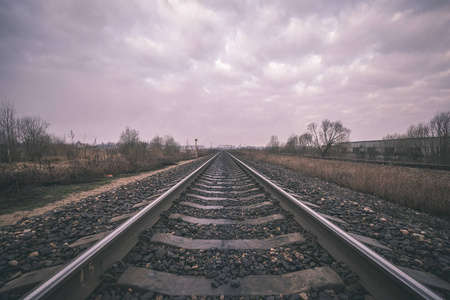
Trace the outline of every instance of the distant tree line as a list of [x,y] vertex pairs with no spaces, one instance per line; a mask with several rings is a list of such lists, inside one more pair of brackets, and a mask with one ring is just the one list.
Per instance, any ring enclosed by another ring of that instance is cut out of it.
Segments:
[[388,148],[392,150],[391,156],[395,157],[398,156],[406,157],[413,161],[446,165],[450,165],[450,111],[439,112],[427,123],[419,123],[411,125],[404,134],[389,134],[383,137],[384,142]]
[[[181,151],[181,147],[179,143],[175,141],[173,137],[169,135],[160,136],[158,135],[153,138],[150,142],[141,141],[139,137],[139,132],[135,129],[131,129],[128,126],[120,135],[119,141],[117,145],[119,152],[134,166],[151,162],[155,163],[160,162],[169,163],[173,163],[180,159]],[[185,153],[189,154],[189,151]]]
[[46,130],[50,124],[37,116],[25,116],[21,118],[16,118],[14,108],[8,103],[3,103],[0,109],[0,158],[1,162],[13,163],[13,162],[26,160],[34,162],[42,158],[47,153],[54,138],[47,133]]
[[348,141],[350,136],[351,130],[343,126],[342,121],[332,121],[325,119],[319,124],[312,122],[307,126],[307,130],[308,131],[299,136],[293,133],[287,140],[285,144],[281,144],[276,135],[271,136],[270,140],[266,147],[269,152],[276,153],[281,152],[299,155],[311,154],[314,152],[323,157],[329,155],[332,148],[336,144]]
[[[0,189],[12,186],[19,191],[19,187],[34,183],[51,182],[68,182],[81,181],[103,177],[109,174],[120,174],[134,172],[147,171],[166,164],[173,164],[180,160],[193,158],[193,152],[182,148],[171,135],[156,136],[150,141],[142,141],[137,130],[127,127],[120,134],[118,143],[98,144],[88,144],[77,141],[73,130],[63,138],[47,133],[50,123],[37,116],[31,116],[17,117],[13,106],[8,103],[3,103],[0,107]],[[202,151],[199,155],[205,155]]]
[[[428,123],[420,123],[411,125],[405,134],[388,134],[379,143],[379,148],[383,150],[375,149],[378,147],[369,147],[368,152],[356,154],[357,158],[372,159],[395,160],[446,165],[450,165],[450,111],[437,113]],[[300,135],[293,134],[289,136],[286,142],[281,142],[275,134],[271,136],[265,150],[272,153],[282,153],[294,155],[311,155],[345,157],[354,157],[349,141],[351,131],[343,125],[341,121],[332,121],[325,119],[320,124],[314,123],[310,123],[307,127],[307,131]]]
[[[3,103],[0,107],[0,162],[10,164],[23,161],[34,162],[39,162],[46,158],[61,156],[60,158],[74,159],[79,158],[87,158],[87,153],[92,154],[92,149],[103,148],[99,145],[96,145],[95,140],[93,145],[84,144],[79,141],[75,143],[75,135],[72,130],[68,135],[68,141],[52,135],[47,132],[50,123],[42,119],[38,116],[25,116],[17,119],[13,106],[8,103]],[[108,147],[108,150],[118,151],[127,161],[136,166],[146,162],[150,159],[155,160],[164,160],[169,163],[174,161],[179,158],[181,148],[179,143],[175,141],[173,137],[169,135],[154,137],[151,141],[147,142],[142,141],[137,130],[126,127],[124,131],[120,134],[119,141],[116,146]]]

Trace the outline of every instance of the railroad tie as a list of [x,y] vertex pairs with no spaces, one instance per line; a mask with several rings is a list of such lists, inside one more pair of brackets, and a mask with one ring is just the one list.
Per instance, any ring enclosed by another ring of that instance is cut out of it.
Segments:
[[260,203],[255,204],[246,206],[220,206],[204,205],[200,205],[195,203],[184,201],[183,201],[179,204],[182,205],[192,207],[200,209],[208,210],[229,209],[238,209],[245,210],[257,208],[265,206],[269,206],[273,205],[273,203],[269,201],[265,201]]
[[246,225],[257,225],[262,224],[273,221],[278,220],[284,219],[284,216],[281,214],[276,214],[264,217],[253,219],[248,219],[240,221],[241,220],[223,219],[203,219],[184,215],[180,214],[172,214],[168,216],[171,219],[179,219],[186,222],[204,225],[235,225],[239,224]]
[[272,237],[264,239],[249,239],[227,240],[198,239],[194,239],[168,234],[158,233],[152,236],[150,242],[154,244],[161,244],[169,246],[194,250],[208,249],[215,248],[219,250],[227,250],[234,249],[232,250],[253,249],[269,249],[294,243],[301,243],[305,242],[305,238],[301,234],[296,232]]
[[215,201],[234,200],[232,199],[231,199],[223,197],[210,197],[202,196],[194,194],[186,194],[187,197],[192,197],[197,198],[202,200]]
[[210,194],[230,194],[234,195],[247,193],[251,192],[258,191],[261,189],[257,187],[253,188],[243,191],[236,190],[230,191],[214,191],[206,190],[194,187],[190,189],[193,191],[196,191],[205,193]]
[[[220,185],[209,185],[200,183],[196,183],[192,186],[199,187],[201,187],[209,189],[222,189],[224,188],[224,186]],[[247,188],[254,187],[258,187],[253,183],[251,184],[243,185],[232,187],[225,187],[226,188],[233,190],[247,189]],[[249,190],[245,190],[247,191]]]
[[239,286],[235,287],[228,285],[221,285],[215,288],[211,284],[214,280],[202,276],[182,275],[156,271],[145,268],[129,267],[119,278],[117,284],[122,287],[167,294],[172,296],[179,295],[191,295],[214,296],[227,295],[231,296],[252,295],[270,295],[293,294],[315,290],[335,289],[336,290],[343,289],[344,285],[343,281],[335,271],[328,267],[319,267],[312,269],[304,270],[282,275],[251,275],[243,278],[239,278]]

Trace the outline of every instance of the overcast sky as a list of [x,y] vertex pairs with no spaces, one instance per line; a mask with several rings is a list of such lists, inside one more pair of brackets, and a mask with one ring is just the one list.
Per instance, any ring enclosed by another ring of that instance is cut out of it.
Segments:
[[197,139],[205,146],[224,144],[243,145],[266,145],[271,135],[276,135],[284,142],[291,133],[302,134],[310,122],[319,122],[324,119],[339,120],[352,131],[351,140],[365,140],[380,139],[388,133],[404,133],[411,124],[429,121],[437,112],[450,110],[450,0],[361,1],[152,1],[32,0],[26,1],[0,0],[0,101],[12,103],[18,116],[37,115],[51,123],[48,131],[62,137],[73,130],[76,139],[86,142],[116,142],[126,126],[139,130],[141,140],[148,141],[156,135],[170,134],[182,145]]

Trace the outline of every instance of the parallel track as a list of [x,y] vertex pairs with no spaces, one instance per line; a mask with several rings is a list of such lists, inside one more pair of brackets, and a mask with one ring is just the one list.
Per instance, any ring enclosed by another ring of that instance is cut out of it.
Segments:
[[[270,295],[270,292],[288,294],[311,290],[308,286],[295,288],[283,287],[283,283],[292,280],[291,285],[303,285],[302,281],[318,275],[309,271],[301,261],[302,253],[307,247],[313,247],[318,254],[326,257],[328,252],[336,261],[342,261],[359,276],[360,282],[369,293],[378,299],[441,299],[438,295],[401,271],[387,261],[299,201],[235,157],[222,152],[212,158],[202,166],[141,210],[45,282],[26,295],[24,299],[80,299],[88,297],[101,282],[102,275],[117,261],[124,261],[129,267],[119,279],[117,283],[125,288],[154,290],[160,294],[177,295],[185,291],[185,295]],[[322,262],[312,257],[309,266],[315,266],[316,272],[330,272],[332,278],[336,273],[326,265],[334,266],[337,262],[328,261]],[[219,257],[229,257],[238,256],[232,268],[222,269]],[[157,285],[147,283],[152,277],[159,276],[159,281],[178,280],[177,284],[169,283]],[[286,265],[276,261],[279,256],[287,257],[291,263]],[[161,260],[165,254],[173,265],[161,266]],[[263,274],[274,276],[265,281],[259,281]],[[329,288],[342,288],[336,283],[330,283]],[[271,234],[273,226],[280,234]],[[191,279],[194,274],[196,284],[192,286]],[[138,253],[145,248],[148,255]],[[258,254],[252,258],[251,250]],[[181,264],[180,257],[186,258]],[[321,246],[315,244],[315,238]],[[273,286],[267,287],[271,281]]]

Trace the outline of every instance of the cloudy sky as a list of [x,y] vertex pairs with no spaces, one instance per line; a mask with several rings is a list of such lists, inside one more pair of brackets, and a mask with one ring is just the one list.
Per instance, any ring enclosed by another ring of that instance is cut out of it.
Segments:
[[291,133],[302,134],[310,122],[319,122],[323,119],[340,120],[352,131],[351,140],[380,139],[388,133],[404,133],[411,124],[429,121],[437,112],[450,110],[450,2],[446,0],[364,1],[158,1],[26,0],[22,1],[0,0],[0,101],[12,103],[18,116],[37,115],[51,123],[50,132],[62,137],[73,130],[75,138],[87,142],[116,142],[126,126],[139,130],[141,140],[149,140],[156,135],[170,134],[181,144],[192,143],[195,137],[205,146],[224,144],[266,145],[271,135],[277,135],[284,142]]

